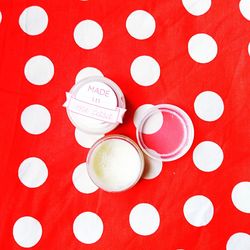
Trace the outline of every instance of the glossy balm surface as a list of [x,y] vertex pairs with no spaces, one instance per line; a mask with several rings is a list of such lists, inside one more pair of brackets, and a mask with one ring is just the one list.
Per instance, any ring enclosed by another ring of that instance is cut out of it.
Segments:
[[[184,155],[190,148],[192,144],[194,136],[194,130],[192,122],[190,118],[185,111],[176,106],[168,104],[160,104],[162,105],[157,105],[148,110],[142,119],[141,122],[137,128],[137,139],[140,146],[146,154],[153,158],[157,160],[164,161],[172,161],[178,159]],[[148,128],[153,127],[153,126],[159,130],[155,130],[151,133],[148,133]]]

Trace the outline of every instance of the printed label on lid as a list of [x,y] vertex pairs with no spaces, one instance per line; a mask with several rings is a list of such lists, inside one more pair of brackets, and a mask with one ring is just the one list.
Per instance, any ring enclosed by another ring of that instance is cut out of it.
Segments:
[[63,106],[68,108],[67,109],[75,114],[80,115],[85,117],[85,121],[93,122],[93,118],[98,123],[102,122],[117,123],[117,122],[122,123],[122,119],[124,114],[127,110],[117,107],[117,98],[115,92],[109,86],[104,83],[96,81],[93,81],[82,86],[77,90],[75,96],[71,93],[66,93],[66,97],[67,99]]
[[112,88],[105,84],[105,83],[95,81],[86,84],[82,86],[76,94],[75,98],[79,100],[87,102],[91,104],[97,105],[102,107],[113,108],[117,107],[117,99],[116,95],[112,89]]
[[124,114],[126,111],[126,109],[119,108],[117,107],[114,109],[105,108],[100,106],[96,106],[96,105],[75,99],[70,93],[66,93],[66,97],[67,99],[63,106],[68,108],[71,111],[75,113],[79,114],[99,120],[108,122],[112,123],[116,123],[117,122],[122,123],[122,119]]

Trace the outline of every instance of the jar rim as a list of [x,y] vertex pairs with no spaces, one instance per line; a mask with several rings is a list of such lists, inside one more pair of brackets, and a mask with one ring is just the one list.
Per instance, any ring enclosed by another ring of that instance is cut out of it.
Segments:
[[[140,147],[130,138],[124,135],[116,134],[111,134],[113,135],[108,135],[103,137],[96,141],[92,147],[90,149],[87,155],[86,163],[88,175],[95,185],[102,189],[103,190],[109,192],[120,192],[125,191],[131,188],[136,185],[136,184],[140,179],[143,173],[144,169],[144,156],[142,151]],[[127,142],[134,147],[138,154],[140,159],[140,171],[138,174],[137,179],[125,188],[115,190],[109,189],[100,183],[95,177],[92,173],[91,168],[91,163],[90,165],[91,158],[96,148],[102,143],[106,141],[111,139],[115,139],[122,140]]]
[[[156,160],[159,160],[165,162],[172,161],[178,159],[188,152],[193,142],[194,138],[194,127],[192,121],[186,112],[177,106],[170,104],[158,104],[149,109],[145,114],[139,124],[136,130],[136,135],[138,143],[143,152],[150,157]],[[159,112],[159,111],[163,113],[166,112],[173,112],[179,118],[181,123],[182,123],[184,130],[184,135],[185,139],[173,153],[169,154],[165,154],[156,152],[153,148],[148,148],[145,143],[143,137],[143,127],[146,122],[148,118],[153,116],[155,112]]]

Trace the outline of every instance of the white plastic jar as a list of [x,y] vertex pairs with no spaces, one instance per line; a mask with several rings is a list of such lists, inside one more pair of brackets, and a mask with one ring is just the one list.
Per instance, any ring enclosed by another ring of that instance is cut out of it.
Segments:
[[122,121],[123,116],[126,110],[126,105],[124,96],[121,90],[118,85],[111,80],[105,77],[99,76],[94,76],[83,79],[73,86],[67,95],[67,101],[63,104],[66,108],[68,117],[73,125],[78,129],[82,131],[87,133],[98,134],[104,134],[116,128]]

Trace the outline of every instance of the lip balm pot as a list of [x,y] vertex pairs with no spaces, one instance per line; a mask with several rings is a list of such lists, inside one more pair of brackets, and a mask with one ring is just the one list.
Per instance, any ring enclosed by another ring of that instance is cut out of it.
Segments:
[[129,138],[125,136],[119,135],[110,135],[112,136],[107,136],[101,139],[94,144],[90,150],[87,157],[87,167],[88,173],[93,182],[99,187],[104,190],[110,192],[117,192],[126,190],[130,188],[136,184],[140,179],[144,169],[144,161],[143,154],[137,144]]
[[111,80],[105,77],[98,76],[94,76],[83,79],[73,86],[70,91],[67,95],[67,100],[64,105],[66,108],[68,117],[74,126],[78,129],[86,133],[97,134],[104,134],[114,129],[119,125],[122,120],[122,116],[126,110],[125,98],[121,90],[118,85]]
[[[141,121],[137,129],[136,133],[138,142],[144,153],[148,155],[152,158],[158,160],[167,162],[172,161],[178,159],[187,153],[191,146],[194,138],[194,128],[192,122],[190,118],[185,111],[174,105],[166,104],[161,104],[153,107],[147,112]],[[161,124],[157,128],[153,133],[148,133],[148,128],[153,127],[151,126],[157,124]]]

